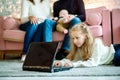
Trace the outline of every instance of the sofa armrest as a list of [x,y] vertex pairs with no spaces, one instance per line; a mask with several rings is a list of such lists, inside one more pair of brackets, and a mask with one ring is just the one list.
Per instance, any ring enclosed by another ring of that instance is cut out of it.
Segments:
[[104,34],[103,39],[105,43],[105,45],[110,45],[112,43],[111,32],[111,20],[110,11],[108,10],[103,10],[102,15],[102,25],[103,29],[102,27],[103,31],[103,36]]
[[112,33],[113,37],[112,37],[114,45],[115,44],[119,44],[120,42],[120,9],[118,8],[114,9],[112,11]]
[[4,50],[5,48],[5,43],[3,39],[3,32],[4,28],[3,30],[3,24],[2,26],[4,18],[3,16],[0,16],[0,50]]

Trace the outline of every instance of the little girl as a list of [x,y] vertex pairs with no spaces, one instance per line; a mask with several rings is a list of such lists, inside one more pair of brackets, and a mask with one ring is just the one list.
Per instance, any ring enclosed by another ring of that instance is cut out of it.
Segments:
[[106,46],[103,44],[101,39],[97,38],[94,39],[90,32],[88,27],[85,23],[81,23],[76,25],[70,29],[71,45],[71,49],[69,54],[66,58],[59,61],[55,61],[54,64],[54,66],[59,67],[59,66],[74,67],[89,67],[101,65],[106,64],[111,64],[113,62],[114,65],[119,66],[120,66],[120,44],[112,45],[111,43],[110,47]]

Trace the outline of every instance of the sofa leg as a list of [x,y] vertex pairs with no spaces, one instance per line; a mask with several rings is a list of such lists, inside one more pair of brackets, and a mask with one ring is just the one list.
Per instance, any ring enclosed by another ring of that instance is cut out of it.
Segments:
[[21,55],[22,51],[20,50],[4,50],[0,51],[0,60],[5,60],[7,56],[10,56],[11,57],[16,55],[21,57]]
[[4,53],[4,59],[7,59],[5,60],[9,59],[20,58],[21,56],[22,51],[20,50],[5,50]]
[[0,51],[0,60],[3,60],[5,57],[4,51]]

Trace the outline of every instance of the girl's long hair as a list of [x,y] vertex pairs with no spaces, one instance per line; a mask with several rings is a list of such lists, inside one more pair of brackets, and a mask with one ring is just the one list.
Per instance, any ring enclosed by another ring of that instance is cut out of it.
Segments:
[[84,62],[85,61],[88,60],[91,56],[93,51],[92,48],[94,39],[91,33],[90,32],[89,28],[88,27],[85,23],[81,23],[79,24],[78,24],[72,27],[72,29],[70,29],[70,35],[71,37],[71,33],[74,31],[81,31],[82,34],[86,34],[87,35],[87,39],[86,37],[84,44],[79,48],[74,44],[72,40],[71,41],[71,49],[69,55],[67,57],[68,59],[73,60],[76,54],[77,52],[78,54],[78,49],[80,49],[80,55],[82,56],[80,56]]
[[[34,1],[35,0],[28,0],[31,2],[34,4],[35,4]],[[40,2],[43,2],[43,0],[40,0]]]

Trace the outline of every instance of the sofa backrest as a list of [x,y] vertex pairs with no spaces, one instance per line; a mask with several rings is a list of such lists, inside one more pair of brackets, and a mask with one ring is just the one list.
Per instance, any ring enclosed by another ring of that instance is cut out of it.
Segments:
[[3,19],[3,25],[2,23],[3,29],[7,30],[18,29],[20,25],[15,18],[11,17],[4,16]]
[[103,10],[106,10],[106,7],[97,7],[99,8],[86,9],[86,23],[91,26],[92,25],[98,25],[102,24],[102,14]]
[[112,40],[114,44],[120,44],[120,8],[116,8],[118,9],[113,9],[111,13],[112,13],[112,20],[111,18],[112,24]]
[[101,38],[106,45],[110,45],[112,40],[111,39],[111,22],[110,9],[109,11],[106,7],[102,6],[103,7],[92,8],[90,9],[86,9],[86,21],[85,21],[89,26],[93,34],[93,36]]

